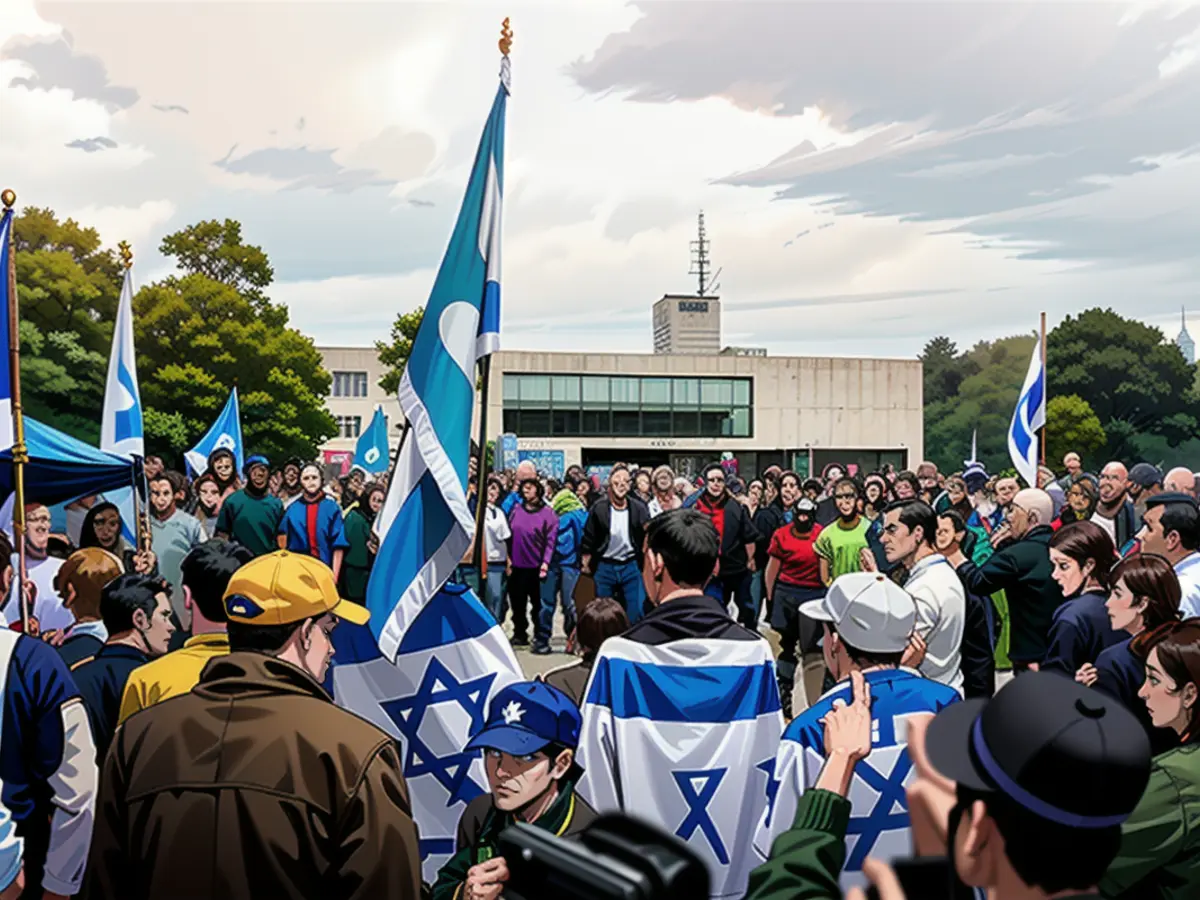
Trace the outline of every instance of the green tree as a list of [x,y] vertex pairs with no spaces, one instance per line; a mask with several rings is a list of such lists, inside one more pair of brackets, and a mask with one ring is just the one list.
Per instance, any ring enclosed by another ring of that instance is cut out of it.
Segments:
[[[179,454],[193,444],[217,416],[233,386],[238,386],[244,439],[248,448],[278,460],[291,456],[313,458],[317,446],[336,432],[335,422],[324,406],[331,380],[311,339],[286,326],[287,309],[271,302],[262,291],[271,284],[272,272],[259,248],[239,246],[240,225],[228,221],[223,226],[204,222],[163,239],[162,252],[185,254],[178,262],[187,274],[171,277],[140,290],[134,300],[135,334],[148,441]],[[214,233],[220,237],[220,245],[213,249]]]
[[100,354],[82,347],[75,332],[52,332],[45,335],[32,321],[24,320],[20,322],[22,397],[24,413],[93,445],[98,441],[100,410],[102,406],[106,360]]
[[398,390],[401,376],[411,352],[413,343],[423,318],[424,307],[419,307],[409,312],[398,314],[391,330],[390,342],[376,341],[376,347],[380,363],[388,368],[379,382],[380,387],[389,394],[395,394]]
[[978,372],[978,362],[967,354],[960,354],[956,345],[952,340],[944,336],[937,336],[927,343],[920,357],[923,364],[924,397],[926,404],[948,401],[957,396],[963,381],[968,377]]
[[1053,467],[1069,452],[1077,452],[1086,464],[1096,461],[1090,455],[1104,446],[1108,439],[1099,419],[1087,401],[1076,395],[1056,395],[1051,397],[1047,405],[1046,454],[1048,463]]
[[1093,309],[1068,317],[1049,333],[1047,343],[1048,392],[1050,396],[1074,394],[1086,401],[1097,415],[1107,436],[1105,458],[1132,460],[1138,458],[1138,435],[1157,435],[1173,446],[1198,434],[1200,411],[1190,393],[1196,376],[1175,344],[1165,342],[1161,330],[1121,316],[1111,310]]
[[969,456],[973,431],[978,433],[977,451],[979,459],[992,473],[1010,464],[1007,443],[1007,433],[1017,398],[1027,370],[1035,339],[1031,336],[1016,336],[989,342],[981,342],[965,354],[960,363],[964,370],[973,373],[963,378],[955,396],[925,406],[925,434],[926,456],[945,472],[959,471]]

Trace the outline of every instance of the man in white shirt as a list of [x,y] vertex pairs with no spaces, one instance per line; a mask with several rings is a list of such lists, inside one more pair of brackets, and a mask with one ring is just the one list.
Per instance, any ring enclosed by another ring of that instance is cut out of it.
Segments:
[[[64,605],[54,586],[55,577],[65,561],[48,555],[48,545],[51,529],[51,515],[49,509],[41,504],[32,503],[26,505],[26,574],[34,589],[33,603],[30,612],[37,619],[42,633],[57,630],[64,631],[74,625],[74,616]],[[14,586],[9,592],[4,610],[7,623],[12,624],[21,620],[21,611],[17,596],[19,578],[14,578]],[[17,554],[13,558],[14,571],[18,571]]]
[[954,569],[935,547],[937,517],[932,507],[918,499],[894,502],[886,509],[881,539],[889,563],[902,565],[909,574],[903,588],[912,596],[916,609],[915,633],[923,639],[927,649],[918,669],[924,676],[962,692],[961,647],[965,627],[966,599],[962,583]]
[[1142,528],[1137,536],[1145,553],[1159,554],[1171,563],[1179,579],[1181,590],[1180,615],[1184,618],[1200,616],[1200,511],[1195,500],[1183,493],[1161,493],[1148,500]]

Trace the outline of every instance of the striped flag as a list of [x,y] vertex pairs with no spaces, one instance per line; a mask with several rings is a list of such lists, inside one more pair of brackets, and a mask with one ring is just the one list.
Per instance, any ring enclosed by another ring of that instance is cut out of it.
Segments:
[[1030,487],[1037,487],[1037,471],[1039,463],[1039,432],[1046,424],[1046,392],[1045,369],[1040,341],[1035,343],[1030,365],[1014,411],[1008,436],[1008,445],[1011,458],[1017,471]]

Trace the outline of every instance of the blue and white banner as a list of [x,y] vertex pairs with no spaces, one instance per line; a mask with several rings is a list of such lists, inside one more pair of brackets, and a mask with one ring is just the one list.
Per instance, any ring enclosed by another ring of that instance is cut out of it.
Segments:
[[126,267],[115,321],[101,423],[100,449],[130,456],[144,456],[143,417],[138,384],[134,344],[132,302],[133,298],[132,269]]
[[16,298],[9,296],[9,268],[16,263],[10,256],[9,240],[15,212],[12,208],[5,210],[0,221],[0,354],[4,355],[0,363],[0,450],[10,449],[14,442],[15,429],[12,402],[10,330],[10,317],[16,310]]
[[386,731],[400,742],[403,770],[412,801],[414,818],[419,828],[423,879],[432,884],[439,869],[455,851],[456,828],[467,803],[489,789],[480,753],[463,751],[466,744],[484,725],[491,696],[512,682],[524,680],[518,663],[503,630],[465,585],[449,584],[428,601],[407,628],[398,647],[394,664],[381,655],[370,627],[341,623],[333,632],[335,651],[329,684],[336,702]]
[[235,455],[237,473],[243,472],[244,452],[237,387],[232,390],[222,411],[209,430],[192,449],[185,454],[185,459],[193,477],[198,476],[206,471],[209,456],[218,449],[228,449]]
[[388,421],[381,405],[377,405],[368,427],[362,432],[356,445],[353,465],[369,474],[375,474],[386,471],[389,464]]
[[506,58],[499,87],[483,133],[457,221],[401,379],[398,399],[409,426],[377,525],[381,546],[366,589],[370,623],[359,629],[344,625],[333,631],[337,647],[331,679],[335,701],[400,739],[404,771],[420,833],[424,880],[430,882],[455,849],[457,826],[466,803],[487,789],[481,758],[462,749],[483,725],[491,695],[522,675],[503,630],[466,587],[446,584],[473,539],[474,518],[465,499],[478,358],[498,348],[501,208],[505,113],[508,91]]
[[1046,424],[1046,390],[1044,361],[1042,357],[1041,341],[1036,341],[1029,368],[1012,419],[1008,436],[1008,444],[1010,456],[1017,471],[1030,487],[1037,487],[1037,471],[1039,463],[1039,431]]
[[410,428],[401,447],[387,498],[375,525],[382,542],[366,595],[373,628],[385,657],[393,658],[406,627],[453,572],[472,541],[475,521],[466,499],[471,422],[474,408],[477,360],[499,347],[500,247],[505,110],[508,90],[502,79],[483,133],[460,212],[399,385],[399,403]]
[[711,897],[731,900],[745,896],[750,871],[759,863],[752,845],[755,830],[767,809],[773,765],[784,727],[772,650],[765,640],[684,639],[663,644],[643,644],[620,636],[606,640],[595,662],[584,705],[579,760],[585,770],[578,791],[599,812],[618,810],[658,825],[685,841],[707,863],[711,877]]

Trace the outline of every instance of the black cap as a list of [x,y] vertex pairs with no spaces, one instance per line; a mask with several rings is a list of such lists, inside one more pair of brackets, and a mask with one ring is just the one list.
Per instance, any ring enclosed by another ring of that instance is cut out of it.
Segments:
[[1142,462],[1137,464],[1129,471],[1128,480],[1144,488],[1159,486],[1163,484],[1163,473],[1159,468],[1151,464]]
[[1188,494],[1180,492],[1166,492],[1157,494],[1147,500],[1146,505],[1147,509],[1152,509],[1157,507],[1178,504],[1184,504],[1194,508],[1198,506],[1197,499]]
[[945,777],[976,791],[1000,793],[1032,814],[1068,828],[1105,828],[1119,825],[1134,811],[1148,783],[1152,755],[1147,735],[1135,716],[1116,700],[1054,672],[1034,672],[1019,675],[989,700],[976,699],[950,705],[936,716],[927,733],[927,751],[932,766]]

